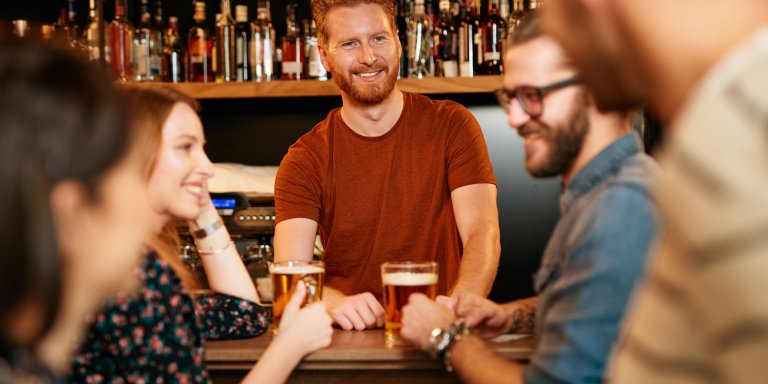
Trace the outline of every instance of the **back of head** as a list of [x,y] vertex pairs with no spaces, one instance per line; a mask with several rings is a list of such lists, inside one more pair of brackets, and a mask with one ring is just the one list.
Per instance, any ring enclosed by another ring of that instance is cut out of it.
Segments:
[[42,311],[42,329],[37,333],[38,337],[49,328],[57,312],[61,286],[61,258],[50,206],[50,193],[59,181],[74,180],[83,184],[93,200],[98,199],[100,179],[126,152],[129,135],[127,122],[110,80],[102,70],[65,52],[51,48],[15,42],[0,43],[0,167],[0,248],[0,336],[0,342],[5,350],[12,341],[8,332],[8,316],[23,303],[32,300]]
[[320,45],[325,45],[328,37],[327,32],[328,31],[326,21],[327,14],[334,8],[339,7],[351,7],[362,4],[375,4],[381,6],[387,15],[393,31],[397,30],[395,19],[395,10],[394,1],[390,0],[311,0],[311,7],[314,21],[316,23],[318,39]]

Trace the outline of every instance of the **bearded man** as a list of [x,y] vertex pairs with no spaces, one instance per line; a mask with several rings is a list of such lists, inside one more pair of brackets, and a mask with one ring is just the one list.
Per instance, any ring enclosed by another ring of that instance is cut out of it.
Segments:
[[[404,308],[401,333],[404,338],[443,359],[465,382],[484,383],[506,382],[511,383],[602,383],[609,353],[616,342],[620,323],[633,289],[643,275],[645,260],[657,232],[656,212],[649,190],[649,181],[657,165],[643,152],[640,140],[631,128],[631,113],[620,112],[604,113],[597,109],[592,97],[581,84],[578,74],[557,42],[542,32],[536,15],[524,20],[515,30],[505,56],[503,85],[496,94],[511,126],[524,139],[525,167],[535,177],[561,177],[564,189],[560,198],[560,218],[551,236],[535,279],[537,296],[500,305],[471,294],[458,294],[454,311],[414,293]],[[481,338],[491,338],[506,333],[535,333],[536,343],[529,365],[508,361],[494,353]],[[468,327],[474,330],[470,335],[463,334]]]
[[276,225],[274,242],[276,261],[312,259],[316,233],[320,235],[325,251],[325,283],[322,296],[336,324],[342,328],[362,330],[384,326],[380,264],[389,261],[437,261],[439,265],[438,294],[455,295],[462,292],[484,296],[489,293],[498,267],[500,244],[495,178],[481,129],[472,114],[456,102],[431,100],[423,96],[398,90],[396,84],[401,52],[395,21],[394,3],[390,0],[312,0],[312,9],[317,28],[322,61],[341,91],[343,107],[335,109],[291,147],[280,165],[275,185]]

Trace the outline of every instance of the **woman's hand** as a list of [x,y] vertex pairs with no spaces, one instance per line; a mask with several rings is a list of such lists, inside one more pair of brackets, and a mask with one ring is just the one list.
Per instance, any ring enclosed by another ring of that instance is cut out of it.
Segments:
[[304,352],[302,355],[310,353],[330,345],[333,332],[331,317],[327,313],[325,304],[321,303],[317,303],[311,304],[304,308],[300,307],[306,295],[306,288],[303,282],[299,282],[291,299],[286,305],[281,319],[279,331],[277,338],[283,342],[289,343]]

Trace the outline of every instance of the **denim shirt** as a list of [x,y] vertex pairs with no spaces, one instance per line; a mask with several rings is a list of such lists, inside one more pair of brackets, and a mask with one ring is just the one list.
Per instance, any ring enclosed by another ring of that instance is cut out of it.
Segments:
[[531,361],[524,374],[525,383],[602,383],[606,361],[618,334],[619,324],[634,287],[643,274],[646,257],[657,232],[658,225],[655,207],[649,191],[650,180],[657,167],[656,163],[642,152],[642,147],[636,134],[630,133],[616,140],[594,157],[569,183],[560,197],[561,216],[548,243],[539,270],[535,276],[535,286],[539,299],[537,318],[536,345]]

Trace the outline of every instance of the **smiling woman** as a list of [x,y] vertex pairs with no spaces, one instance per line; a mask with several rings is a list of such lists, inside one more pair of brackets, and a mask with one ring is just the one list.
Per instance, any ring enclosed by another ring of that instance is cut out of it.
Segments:
[[[89,382],[97,378],[113,381],[142,379],[147,382],[203,382],[209,379],[203,363],[204,339],[217,339],[251,337],[263,333],[267,326],[268,310],[260,305],[254,285],[238,253],[209,196],[207,184],[213,173],[213,167],[203,148],[205,140],[195,101],[169,88],[126,87],[122,89],[134,114],[146,143],[143,148],[146,189],[154,215],[155,233],[146,239],[152,250],[147,254],[139,273],[143,291],[139,295],[122,294],[117,296],[102,313],[96,315],[83,348],[73,362],[70,380],[76,382]],[[305,353],[325,345],[330,341],[330,319],[322,306],[299,310],[297,301],[290,320],[312,323],[281,330],[280,343],[284,349],[277,360],[258,365],[261,380],[268,382],[281,382]],[[177,252],[178,236],[175,231],[176,220],[186,220],[196,243],[209,284],[214,293],[195,297],[190,296],[188,288],[195,283],[181,262]],[[296,333],[307,332],[309,337]]]

